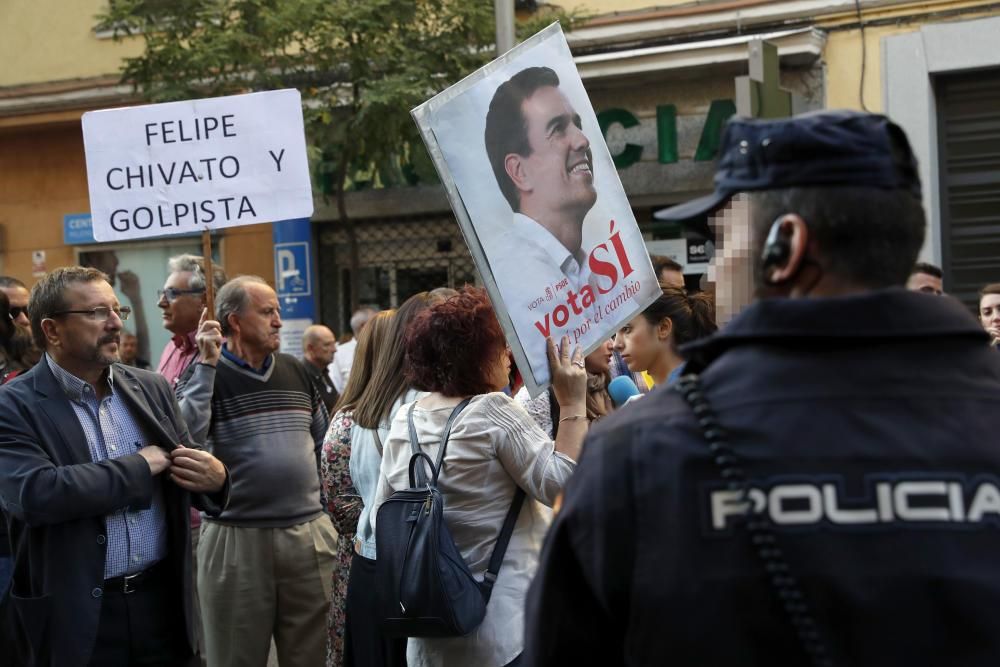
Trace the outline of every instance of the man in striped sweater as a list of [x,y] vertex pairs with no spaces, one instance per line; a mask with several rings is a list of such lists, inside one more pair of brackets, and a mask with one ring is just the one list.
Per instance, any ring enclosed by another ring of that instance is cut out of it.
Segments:
[[216,320],[203,322],[196,336],[204,357],[184,375],[176,387],[191,434],[230,468],[233,482],[229,506],[218,518],[204,521],[198,552],[198,581],[205,634],[207,664],[219,667],[265,664],[273,634],[281,667],[323,664],[325,654],[326,622],[336,538],[335,530],[321,508],[317,464],[329,417],[319,395],[302,365],[293,357],[279,353],[280,309],[275,291],[258,277],[241,275],[220,288],[216,298]]

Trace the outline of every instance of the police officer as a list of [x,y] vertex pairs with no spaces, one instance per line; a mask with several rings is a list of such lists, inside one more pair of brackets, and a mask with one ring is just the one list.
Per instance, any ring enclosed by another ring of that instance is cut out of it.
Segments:
[[903,132],[883,116],[850,112],[826,112],[776,121],[732,120],[725,134],[714,194],[671,210],[675,220],[709,217],[718,237],[717,254],[734,264],[753,257],[757,299],[717,334],[687,349],[701,386],[661,387],[594,426],[550,534],[528,602],[525,665],[662,665],[996,665],[1000,654],[1000,456],[1000,363],[976,321],[958,303],[902,290],[923,241],[925,225],[915,162]]

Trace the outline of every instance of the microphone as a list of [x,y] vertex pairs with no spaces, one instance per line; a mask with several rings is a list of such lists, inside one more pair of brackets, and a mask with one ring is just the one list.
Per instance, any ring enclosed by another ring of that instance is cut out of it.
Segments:
[[625,404],[628,400],[634,396],[640,395],[638,388],[632,378],[624,375],[615,378],[610,382],[607,389],[616,407],[620,407]]

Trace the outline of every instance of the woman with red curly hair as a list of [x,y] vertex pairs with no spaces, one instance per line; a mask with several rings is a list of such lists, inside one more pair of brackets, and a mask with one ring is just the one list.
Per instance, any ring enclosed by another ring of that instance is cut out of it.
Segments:
[[[549,340],[549,361],[562,424],[553,443],[521,406],[501,391],[507,384],[510,365],[503,334],[484,290],[466,287],[457,295],[422,312],[409,326],[404,339],[408,377],[412,386],[431,393],[413,403],[413,422],[420,448],[434,460],[446,422],[457,404],[469,396],[472,400],[454,419],[438,483],[445,504],[444,518],[457,547],[476,579],[481,580],[518,486],[527,494],[507,549],[482,624],[466,637],[408,639],[407,664],[413,666],[474,665],[478,667],[502,667],[516,662],[523,648],[523,611],[526,592],[537,567],[541,545],[551,519],[551,507],[574,470],[586,431],[586,373],[581,349],[570,354],[568,338],[564,338],[559,353]],[[407,416],[410,406],[404,406],[397,412],[385,444],[379,484],[376,494],[376,510],[394,491],[408,488],[408,466],[411,454]]]

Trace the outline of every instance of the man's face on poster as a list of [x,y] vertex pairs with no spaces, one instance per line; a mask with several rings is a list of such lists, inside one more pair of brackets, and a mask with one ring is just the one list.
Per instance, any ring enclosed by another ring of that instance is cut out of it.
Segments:
[[523,101],[521,108],[531,153],[526,156],[516,156],[522,194],[522,210],[532,218],[530,211],[556,211],[575,214],[581,221],[596,201],[597,194],[594,185],[593,163],[589,140],[583,132],[580,118],[565,95],[556,87],[544,85]]

